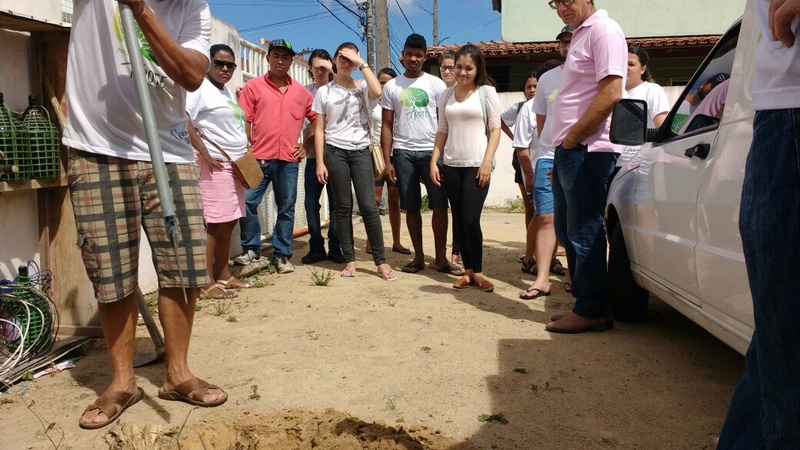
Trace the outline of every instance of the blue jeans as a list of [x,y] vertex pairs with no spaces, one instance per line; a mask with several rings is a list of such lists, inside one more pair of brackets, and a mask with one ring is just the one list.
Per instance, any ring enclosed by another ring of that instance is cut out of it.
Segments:
[[755,330],[746,358],[746,370],[735,392],[720,437],[718,449],[800,448],[800,325],[800,257],[796,246],[800,232],[800,109],[756,111],[752,144],[746,163],[739,220],[746,267],[754,306]]
[[580,145],[575,148],[567,150],[560,146],[556,147],[553,172],[553,191],[555,228],[558,241],[564,245],[573,286],[572,294],[576,300],[573,312],[586,319],[598,319],[606,316],[608,303],[607,266],[606,256],[607,248],[603,222],[607,196],[607,179],[614,168],[619,155],[614,153],[588,152],[586,145]]
[[340,252],[340,244],[338,236],[333,195],[330,185],[325,186],[318,181],[316,174],[316,158],[307,158],[304,175],[304,188],[305,192],[304,205],[309,232],[310,237],[309,242],[311,253],[325,253],[324,239],[322,238],[320,212],[321,207],[320,202],[321,193],[325,187],[328,196],[330,224],[328,230],[328,241],[329,250],[335,252]]
[[258,209],[268,186],[272,181],[277,207],[277,217],[273,232],[273,249],[275,257],[282,256],[290,259],[292,255],[292,240],[294,225],[295,204],[297,195],[297,183],[299,168],[299,163],[276,160],[260,161],[264,175],[264,179],[258,186],[252,189],[245,190],[246,216],[240,219],[240,233],[243,250],[251,250],[260,255],[261,245],[261,226],[258,216]]

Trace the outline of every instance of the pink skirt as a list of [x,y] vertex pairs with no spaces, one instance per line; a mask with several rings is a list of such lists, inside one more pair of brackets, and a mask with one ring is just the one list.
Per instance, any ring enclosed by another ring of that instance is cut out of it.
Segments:
[[204,207],[204,217],[207,223],[226,223],[237,220],[245,215],[244,189],[237,177],[232,167],[232,163],[228,161],[220,162],[224,169],[212,169],[199,155],[195,154],[195,159],[201,171],[199,183],[202,195]]

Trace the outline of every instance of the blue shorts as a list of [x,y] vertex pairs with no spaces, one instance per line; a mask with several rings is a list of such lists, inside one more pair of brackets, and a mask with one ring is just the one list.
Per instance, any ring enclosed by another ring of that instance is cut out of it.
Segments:
[[[430,177],[430,162],[433,151],[412,151],[394,148],[391,159],[395,169],[401,209],[408,211],[417,211],[421,209],[422,202],[420,180],[424,183],[427,191],[429,206],[432,209],[448,208],[447,195],[443,187],[434,185]],[[442,165],[440,161],[440,170]]]
[[547,173],[552,170],[554,163],[554,159],[545,158],[541,158],[537,161],[534,173],[534,202],[537,215],[554,214],[554,204],[552,188],[550,178]]

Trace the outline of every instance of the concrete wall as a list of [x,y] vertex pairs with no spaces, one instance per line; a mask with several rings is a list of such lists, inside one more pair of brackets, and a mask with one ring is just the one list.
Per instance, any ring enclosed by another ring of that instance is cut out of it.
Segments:
[[[620,23],[627,37],[648,37],[721,34],[744,12],[745,0],[706,0],[699,2],[695,0],[674,0],[667,2],[657,2],[646,0],[595,0],[596,8],[608,10],[610,17]],[[514,42],[553,41],[559,30],[563,27],[563,23],[544,0],[535,1],[525,0],[502,0],[502,40]]]
[[[10,11],[17,15],[24,16],[31,16],[36,19],[56,23],[62,23],[62,6],[63,0],[52,0],[16,1],[13,2],[6,0],[0,1],[0,8]],[[72,8],[70,0],[66,6],[70,12]]]

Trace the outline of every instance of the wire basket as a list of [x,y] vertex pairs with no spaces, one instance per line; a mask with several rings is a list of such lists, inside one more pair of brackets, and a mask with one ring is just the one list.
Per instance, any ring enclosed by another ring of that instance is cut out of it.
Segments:
[[60,174],[59,157],[60,152],[58,131],[51,121],[47,110],[40,105],[36,104],[36,96],[30,96],[28,108],[23,115],[20,134],[23,144],[27,148],[28,160],[24,168],[20,166],[20,172],[26,179],[30,178],[39,179],[58,178]]
[[0,180],[18,180],[23,179],[22,169],[27,163],[28,159],[23,156],[24,149],[19,138],[20,126],[19,122],[5,105],[2,92],[0,94],[0,151],[5,156],[0,161],[0,165],[5,170],[0,170]]

